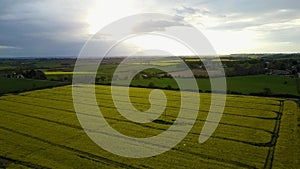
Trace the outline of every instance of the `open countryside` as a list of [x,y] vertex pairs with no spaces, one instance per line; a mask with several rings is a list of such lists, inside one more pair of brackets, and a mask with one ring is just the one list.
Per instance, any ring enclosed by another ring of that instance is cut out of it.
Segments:
[[[8,95],[0,97],[1,109],[1,121],[0,125],[1,135],[1,159],[9,163],[12,168],[25,166],[36,168],[48,168],[65,166],[84,167],[93,168],[97,166],[103,168],[164,168],[169,166],[168,161],[172,161],[172,165],[178,168],[203,166],[205,168],[234,168],[238,167],[245,168],[279,168],[283,165],[289,168],[295,168],[299,165],[298,156],[300,152],[296,145],[289,142],[299,140],[299,113],[298,106],[294,101],[276,98],[264,98],[249,96],[242,96],[228,95],[224,114],[218,128],[210,139],[203,144],[198,144],[198,138],[210,105],[210,94],[200,94],[201,102],[199,114],[194,127],[185,139],[171,150],[156,157],[144,159],[129,159],[114,155],[101,149],[90,140],[84,132],[77,119],[74,111],[71,94],[71,86],[66,86],[23,93],[16,95]],[[162,115],[153,123],[140,124],[129,121],[120,115],[115,108],[110,96],[110,86],[97,86],[96,91],[99,107],[107,120],[115,129],[124,134],[136,137],[147,137],[155,135],[167,129],[176,118],[179,108],[180,94],[176,91],[164,91],[168,97],[167,116]],[[135,106],[144,110],[149,107],[148,94],[152,89],[131,88],[130,92]]]
[[[72,92],[72,78],[73,74],[82,75],[91,75],[91,72],[73,72],[74,59],[47,59],[48,67],[44,65],[45,60],[26,59],[28,60],[3,60],[12,66],[2,68],[1,86],[0,90],[1,116],[0,122],[1,140],[0,165],[9,168],[58,168],[72,166],[76,168],[86,167],[91,168],[169,168],[196,168],[200,166],[206,168],[283,168],[297,168],[299,164],[298,156],[300,155],[299,147],[300,127],[299,102],[299,80],[292,71],[287,75],[267,74],[271,72],[278,72],[276,65],[272,65],[272,70],[264,69],[264,74],[242,75],[226,77],[227,85],[227,100],[224,113],[217,129],[209,140],[202,144],[198,143],[198,137],[205,121],[211,104],[210,95],[211,88],[209,78],[194,75],[199,86],[200,107],[195,125],[185,138],[177,145],[169,151],[154,157],[142,159],[130,159],[112,154],[99,147],[86,135],[77,118],[73,103]],[[149,97],[150,92],[155,89],[162,89],[167,97],[167,106],[163,114],[157,119],[150,123],[137,123],[124,118],[117,110],[112,99],[111,88],[124,89],[124,77],[120,76],[111,84],[112,75],[122,58],[111,58],[102,64],[96,74],[96,83],[95,88],[98,105],[109,124],[120,133],[132,137],[145,138],[157,135],[168,129],[176,120],[180,107],[180,92],[174,78],[158,69],[146,69],[135,77],[130,84],[130,98],[133,105],[140,111],[145,111],[150,108]],[[250,63],[254,62],[253,66],[267,61],[257,58],[253,61],[250,56],[238,58],[231,58],[234,68],[228,68],[234,75],[240,64]],[[159,65],[157,60],[154,64],[170,69],[178,66],[179,62],[170,58]],[[201,66],[201,60],[185,58],[185,63],[192,67]],[[280,61],[276,64],[280,66],[283,61],[287,67],[293,68],[293,59]],[[191,83],[192,77],[175,77],[187,85]],[[83,104],[89,104],[91,98],[85,98]],[[184,90],[189,91],[191,87],[187,86]],[[140,64],[131,64],[135,67]],[[93,61],[87,59],[87,63]]]
[[206,0],[171,1],[149,0],[89,0],[85,1],[73,0],[0,0],[0,169],[253,169],[300,169],[300,0],[271,1],[251,0],[210,1]]

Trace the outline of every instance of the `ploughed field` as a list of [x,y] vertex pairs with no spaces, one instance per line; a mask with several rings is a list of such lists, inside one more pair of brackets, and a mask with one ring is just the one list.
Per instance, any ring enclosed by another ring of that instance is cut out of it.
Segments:
[[[193,128],[185,138],[176,146],[169,151],[153,157],[138,159],[120,157],[104,150],[94,143],[86,134],[79,123],[74,109],[72,97],[72,85],[21,93],[16,95],[12,94],[5,95],[0,97],[0,167],[17,168],[27,167],[40,168],[65,168],[69,167],[82,168],[212,168],[295,168],[299,167],[299,128],[297,124],[298,108],[296,102],[277,98],[271,98],[228,95],[224,113],[217,129],[209,140],[202,144],[198,143],[199,135],[208,113],[210,105],[210,94],[199,94],[201,102],[198,117]],[[110,86],[96,86],[96,95],[98,104],[105,118],[112,127],[121,133],[133,137],[150,137],[162,133],[170,127],[176,119],[180,106],[180,91],[164,91],[168,99],[166,110],[159,118],[150,123],[138,123],[130,121],[119,114],[113,103]],[[149,97],[150,89],[130,88],[130,98],[132,103],[137,109],[144,111],[150,108]],[[92,99],[87,98],[80,104],[88,104]],[[115,87],[119,90],[123,90],[123,87]]]

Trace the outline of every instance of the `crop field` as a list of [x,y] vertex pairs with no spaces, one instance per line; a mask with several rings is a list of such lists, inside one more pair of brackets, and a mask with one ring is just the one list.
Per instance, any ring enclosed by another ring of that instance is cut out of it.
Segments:
[[[299,115],[298,105],[293,101],[275,98],[270,98],[228,95],[224,113],[217,129],[210,139],[202,144],[198,143],[199,134],[207,116],[211,100],[209,94],[199,94],[201,102],[199,113],[194,126],[185,139],[169,151],[153,157],[138,159],[120,157],[104,150],[95,144],[85,133],[81,127],[75,113],[72,98],[72,85],[21,93],[17,95],[0,96],[0,164],[8,168],[21,168],[25,167],[40,168],[159,168],[270,168],[298,168],[300,164],[298,159],[300,154],[299,146],[299,128],[297,119]],[[165,114],[150,123],[136,123],[128,120],[119,114],[114,105],[111,94],[111,86],[96,86],[96,96],[99,107],[109,124],[120,133],[134,137],[150,137],[163,132],[171,126],[176,118],[180,107],[180,93],[176,91],[164,91],[168,99]],[[140,110],[147,110],[150,106],[148,98],[152,89],[130,88],[130,98],[133,105]],[[81,104],[88,104],[92,99],[86,98]],[[122,91],[124,87],[114,87]]]
[[84,74],[82,75],[88,74],[86,75],[91,74],[93,73],[91,72],[75,72],[77,73],[71,72],[44,72],[46,76],[47,75],[67,75],[80,74]]

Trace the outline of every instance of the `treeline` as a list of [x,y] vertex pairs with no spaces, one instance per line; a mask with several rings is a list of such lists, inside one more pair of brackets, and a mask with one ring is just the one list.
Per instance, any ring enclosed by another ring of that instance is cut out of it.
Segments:
[[6,75],[7,78],[26,78],[31,79],[46,80],[47,78],[43,71],[37,70],[32,70],[34,69],[28,70],[24,70],[18,69],[16,70],[11,72]]
[[[263,74],[269,74],[288,75],[297,76],[297,73],[300,72],[300,54],[291,54],[289,55],[279,54],[272,56],[268,57],[246,58],[248,57],[243,58],[227,57],[222,58],[222,63],[225,73],[227,77],[236,76],[256,75]],[[212,58],[210,61],[206,61],[205,66],[202,61],[193,61],[185,60],[185,62],[191,70],[195,69],[206,70],[206,68],[212,69],[216,68],[216,67]],[[206,77],[206,75],[199,74],[194,77]],[[288,58],[284,58],[285,55]]]

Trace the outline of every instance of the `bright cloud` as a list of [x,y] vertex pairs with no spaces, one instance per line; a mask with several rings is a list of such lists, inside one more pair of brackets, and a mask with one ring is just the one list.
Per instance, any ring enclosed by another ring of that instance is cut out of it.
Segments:
[[[157,0],[148,0],[144,1],[132,0],[114,0],[110,1],[102,0],[90,0],[86,1],[74,0],[68,0],[64,1],[56,0],[34,1],[20,0],[16,1],[4,0],[0,0],[0,57],[7,56],[76,56],[85,42],[89,37],[97,32],[101,28],[123,17],[144,12],[162,13],[175,16],[173,21],[167,21],[163,20],[154,22],[142,23],[136,26],[134,31],[138,32],[147,30],[162,31],[175,26],[183,26],[181,21],[187,21],[202,31],[213,45],[219,54],[235,53],[286,52],[300,52],[300,1],[289,0],[283,1],[268,1],[249,0],[241,1],[237,0],[223,1],[189,0],[181,2],[177,1]],[[105,48],[109,43],[110,34],[104,36],[101,48]],[[116,50],[116,55],[122,55],[123,50],[118,53]],[[134,47],[130,51],[139,49]],[[174,52],[181,53],[174,48]],[[164,43],[166,48],[168,43]],[[141,40],[137,40],[141,44]]]

